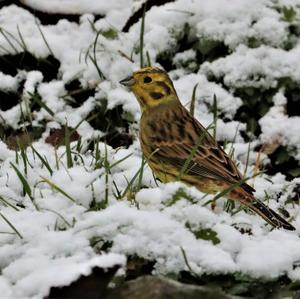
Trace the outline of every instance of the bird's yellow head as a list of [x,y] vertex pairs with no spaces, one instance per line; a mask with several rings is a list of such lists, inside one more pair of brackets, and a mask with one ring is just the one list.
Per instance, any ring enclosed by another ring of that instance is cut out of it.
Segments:
[[122,84],[129,87],[135,95],[141,107],[142,111],[145,111],[157,106],[162,105],[168,104],[171,102],[177,101],[178,103],[178,98],[172,82],[166,72],[158,68],[154,67],[147,67],[133,73],[133,75],[119,82]]

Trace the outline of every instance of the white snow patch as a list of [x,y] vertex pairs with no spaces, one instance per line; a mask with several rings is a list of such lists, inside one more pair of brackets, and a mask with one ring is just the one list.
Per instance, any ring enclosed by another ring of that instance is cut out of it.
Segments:
[[296,116],[288,117],[285,113],[284,107],[280,106],[273,106],[265,116],[260,119],[259,123],[261,127],[262,132],[261,137],[262,141],[266,143],[278,142],[284,146],[287,146],[294,154],[295,159],[300,160],[300,136],[299,132],[300,124],[300,117]]

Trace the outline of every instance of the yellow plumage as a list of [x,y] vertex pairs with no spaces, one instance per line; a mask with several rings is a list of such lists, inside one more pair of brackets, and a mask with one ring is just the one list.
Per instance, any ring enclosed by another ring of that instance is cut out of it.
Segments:
[[242,177],[235,164],[207,131],[182,105],[179,100],[172,82],[166,72],[158,68],[147,67],[138,71],[128,78],[119,82],[129,87],[135,95],[140,105],[142,113],[140,124],[140,140],[143,153],[149,165],[157,177],[163,182],[174,181],[180,179],[187,184],[195,186],[202,192],[215,193],[232,187],[232,190],[225,195],[230,199],[239,201],[261,216],[269,223],[275,227],[282,227],[289,230],[294,230],[294,227],[275,212],[253,197],[254,189],[242,181]]

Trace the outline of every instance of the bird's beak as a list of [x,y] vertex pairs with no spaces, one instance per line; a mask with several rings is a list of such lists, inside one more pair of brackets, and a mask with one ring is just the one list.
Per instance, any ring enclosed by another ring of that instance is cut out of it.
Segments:
[[130,87],[135,84],[135,78],[134,80],[133,76],[130,76],[120,81],[119,83],[125,86]]

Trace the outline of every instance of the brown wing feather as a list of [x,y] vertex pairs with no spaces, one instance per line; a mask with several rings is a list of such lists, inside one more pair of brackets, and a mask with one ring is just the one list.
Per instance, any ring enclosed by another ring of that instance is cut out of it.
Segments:
[[[167,113],[161,117],[161,121],[155,122],[149,124],[150,129],[155,127],[160,133],[157,139],[157,132],[150,133],[151,145],[153,149],[160,149],[155,154],[155,159],[163,160],[164,165],[168,164],[178,169],[182,168],[190,157],[193,150],[199,145],[187,168],[187,173],[194,176],[210,178],[223,181],[234,184],[240,181],[242,177],[235,164],[214,139],[196,119],[181,105],[173,111]],[[255,190],[246,184],[242,184],[242,188],[251,193]]]

